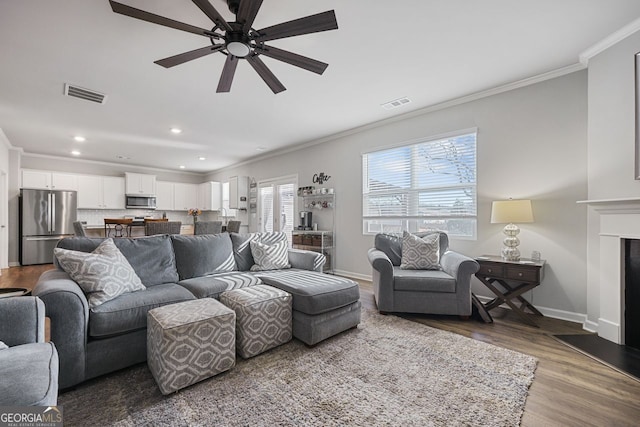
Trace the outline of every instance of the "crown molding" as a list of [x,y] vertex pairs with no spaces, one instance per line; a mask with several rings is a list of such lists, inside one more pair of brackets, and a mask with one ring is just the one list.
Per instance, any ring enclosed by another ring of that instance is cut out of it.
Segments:
[[109,162],[74,158],[25,152],[21,155],[24,157],[32,157],[81,163],[85,163],[123,168],[123,169],[130,168],[155,172],[159,172],[172,173],[176,174],[197,176],[201,177],[206,175],[208,173],[195,172],[167,169],[131,164],[125,164],[113,162]]
[[579,56],[580,63],[587,65],[590,59],[607,49],[640,30],[640,17],[605,38],[582,52]]
[[216,174],[260,161],[335,140],[390,124],[448,108],[528,86],[586,69],[586,65],[580,63],[576,63],[571,65],[527,78],[468,95],[408,112],[334,134],[318,139],[305,142],[273,151],[232,165],[209,172],[211,174]]

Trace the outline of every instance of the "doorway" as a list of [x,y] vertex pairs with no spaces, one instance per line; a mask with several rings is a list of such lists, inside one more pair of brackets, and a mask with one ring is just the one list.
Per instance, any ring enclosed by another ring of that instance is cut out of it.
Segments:
[[278,231],[285,232],[290,244],[293,229],[296,227],[295,219],[297,175],[287,176],[258,182],[258,230],[261,232],[267,232]]

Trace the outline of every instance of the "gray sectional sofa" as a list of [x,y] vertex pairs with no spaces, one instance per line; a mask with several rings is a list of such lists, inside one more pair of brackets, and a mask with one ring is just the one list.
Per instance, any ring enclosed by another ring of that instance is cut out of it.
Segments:
[[[51,319],[51,339],[58,350],[60,362],[59,388],[67,388],[87,380],[146,360],[146,326],[147,312],[156,307],[201,298],[218,298],[221,293],[227,290],[264,283],[289,292],[293,297],[293,336],[310,346],[329,337],[358,325],[360,321],[359,289],[357,283],[347,279],[321,273],[325,256],[314,252],[288,249],[288,257],[291,268],[279,270],[250,271],[254,263],[249,242],[253,241],[268,242],[278,235],[270,233],[235,234],[222,233],[214,235],[185,236],[171,235],[113,239],[116,245],[140,278],[146,289],[123,294],[94,308],[90,308],[86,296],[78,284],[61,268],[48,271],[41,276],[33,291],[45,304],[47,316]],[[57,247],[90,253],[105,239],[97,238],[75,237],[61,240]]]

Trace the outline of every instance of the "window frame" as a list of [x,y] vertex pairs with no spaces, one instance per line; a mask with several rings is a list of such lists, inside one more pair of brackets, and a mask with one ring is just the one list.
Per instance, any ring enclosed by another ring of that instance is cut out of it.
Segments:
[[[437,135],[425,137],[370,149],[361,153],[362,199],[362,235],[374,235],[381,232],[392,232],[387,229],[393,227],[400,231],[417,231],[418,227],[427,224],[428,228],[438,228],[437,223],[445,225],[444,229],[452,239],[469,240],[477,240],[478,200],[477,190],[478,174],[478,128],[469,128]],[[430,185],[419,185],[417,181],[418,177],[414,169],[417,165],[414,151],[421,145],[467,136],[474,135],[473,160],[474,158],[473,182],[445,183]],[[409,173],[411,182],[410,187],[400,190],[369,190],[369,178],[371,170],[368,165],[369,155],[395,149],[408,149],[412,151],[408,169],[403,169],[399,173]],[[472,194],[472,214],[453,215],[449,212],[443,215],[425,214],[417,214],[420,207],[419,199],[421,195],[432,194],[443,191],[451,191],[457,189],[470,189]],[[371,197],[381,197],[399,194],[406,199],[396,208],[407,211],[398,215],[365,215],[372,205],[368,203]],[[448,226],[455,225],[451,220],[461,220],[465,221],[466,234],[460,234],[447,230]],[[377,230],[371,228],[377,223],[381,227]]]

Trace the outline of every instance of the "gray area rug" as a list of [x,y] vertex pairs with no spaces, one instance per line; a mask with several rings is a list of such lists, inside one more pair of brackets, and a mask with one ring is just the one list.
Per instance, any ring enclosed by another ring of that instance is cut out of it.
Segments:
[[146,365],[139,365],[88,382],[60,396],[58,403],[64,406],[65,425],[198,426],[272,426],[276,425],[319,426],[519,426],[529,388],[533,380],[537,362],[535,358],[393,316],[383,316],[371,310],[363,310],[363,321],[358,327],[309,348],[296,340],[248,360],[239,359],[232,370],[165,397],[161,395]]

